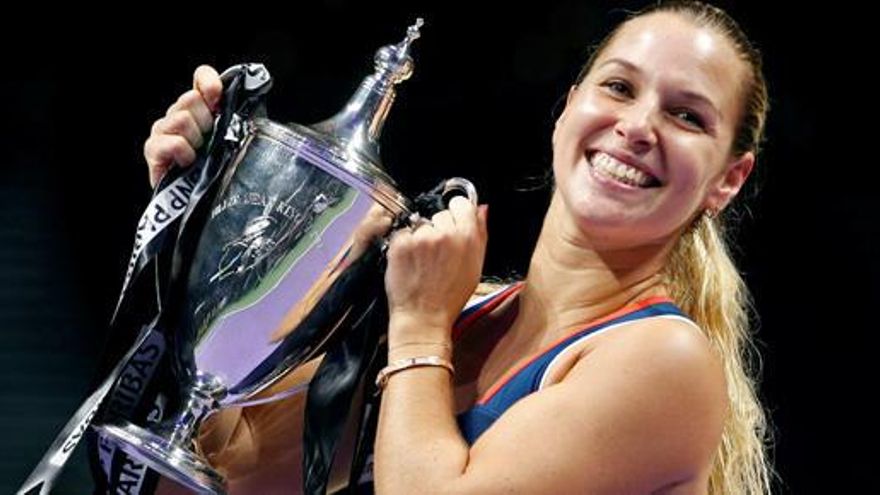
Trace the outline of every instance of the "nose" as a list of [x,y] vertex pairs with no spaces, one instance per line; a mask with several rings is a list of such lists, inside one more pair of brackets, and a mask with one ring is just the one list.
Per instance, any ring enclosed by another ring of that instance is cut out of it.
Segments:
[[650,101],[645,100],[640,102],[635,102],[622,111],[619,119],[615,127],[615,133],[625,141],[634,152],[643,152],[649,150],[657,144],[657,138],[653,122],[654,106]]

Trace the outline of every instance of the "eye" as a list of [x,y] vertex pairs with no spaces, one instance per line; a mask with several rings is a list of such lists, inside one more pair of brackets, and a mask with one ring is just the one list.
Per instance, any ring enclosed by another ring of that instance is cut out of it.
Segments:
[[675,117],[679,118],[684,121],[689,125],[702,129],[705,129],[705,124],[702,118],[696,113],[690,110],[686,109],[676,109],[671,112]]
[[601,86],[608,88],[612,93],[622,95],[628,96],[632,96],[632,91],[630,86],[627,82],[620,80],[610,80],[601,84]]

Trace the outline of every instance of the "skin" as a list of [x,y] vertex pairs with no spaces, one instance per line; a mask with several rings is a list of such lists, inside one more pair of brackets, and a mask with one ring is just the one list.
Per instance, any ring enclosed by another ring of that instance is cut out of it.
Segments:
[[153,188],[174,163],[187,167],[195,160],[196,152],[203,142],[203,135],[211,131],[213,126],[213,113],[216,109],[222,93],[222,83],[216,70],[211,67],[204,65],[197,68],[194,74],[193,88],[180,96],[177,101],[168,108],[165,116],[155,121],[151,129],[151,133],[144,145],[144,154],[148,167],[150,184]]
[[[506,373],[552,342],[632,302],[669,293],[659,276],[669,253],[686,227],[705,210],[720,211],[735,197],[754,166],[753,153],[730,154],[741,105],[741,85],[749,70],[722,36],[674,14],[660,13],[637,18],[627,23],[601,55],[585,80],[572,89],[553,134],[555,191],[521,291],[490,314],[464,348],[452,352],[451,326],[479,281],[486,244],[486,209],[457,198],[428,225],[397,231],[391,239],[385,283],[389,299],[389,360],[432,354],[451,359],[459,370],[471,370],[452,380],[448,371],[438,367],[414,368],[392,375],[383,393],[375,452],[375,484],[377,493],[705,493],[713,456],[719,443],[728,403],[722,363],[700,330],[682,321],[659,319],[639,320],[587,341],[551,372],[551,384],[517,402],[473,445],[466,444],[454,419]],[[144,148],[153,184],[172,162],[190,163],[219,93],[219,80],[212,69],[201,67],[195,72],[195,89],[183,95],[156,124]],[[597,175],[586,158],[595,150],[605,151],[653,175],[659,187],[631,189]],[[705,102],[683,96],[685,90],[703,95]],[[470,346],[485,348],[487,352],[469,352]]]

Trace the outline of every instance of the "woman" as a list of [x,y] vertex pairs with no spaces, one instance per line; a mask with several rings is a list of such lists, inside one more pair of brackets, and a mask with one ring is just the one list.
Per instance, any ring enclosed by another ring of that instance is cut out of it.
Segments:
[[[743,356],[747,340],[747,292],[728,255],[722,236],[722,215],[754,168],[767,110],[767,94],[759,56],[733,21],[719,9],[697,3],[661,3],[621,24],[595,50],[572,89],[553,133],[555,190],[524,282],[501,289],[479,303],[478,312],[452,328],[479,281],[486,240],[486,210],[459,199],[417,229],[396,231],[390,243],[385,284],[389,300],[389,371],[385,375],[374,459],[375,490],[379,493],[768,493],[770,471],[764,457],[765,422]],[[189,164],[211,122],[211,111],[221,91],[216,72],[203,66],[195,72],[195,89],[183,95],[155,125],[144,149],[154,184],[171,163]],[[205,437],[219,465],[229,467],[233,490],[248,491],[237,479],[268,479],[270,456],[246,449],[225,449],[245,423],[252,441],[270,420],[229,420],[221,443]],[[430,361],[419,366],[406,365],[410,357]],[[285,415],[282,402],[269,414]]]

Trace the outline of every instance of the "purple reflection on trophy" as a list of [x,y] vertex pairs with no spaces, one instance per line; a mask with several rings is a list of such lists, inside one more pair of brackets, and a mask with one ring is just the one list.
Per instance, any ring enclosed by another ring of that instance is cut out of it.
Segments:
[[[255,295],[256,300],[237,309],[232,308],[215,322],[209,338],[199,343],[195,351],[196,368],[220,376],[225,383],[238,383],[252,371],[252,363],[261,362],[270,355],[279,344],[276,335],[293,326],[298,315],[292,313],[297,309],[291,302],[302,301],[316,283],[321,283],[321,273],[339,256],[338,247],[346,245],[346,241],[362,220],[366,211],[373,205],[373,200],[360,193],[354,193],[354,199],[346,204],[327,207],[321,214],[330,217],[324,230],[314,234],[315,242],[301,253],[292,253],[295,258],[290,266],[280,268],[289,270],[277,278],[264,281],[269,286],[263,294]],[[262,335],[250,329],[260,329]]]

